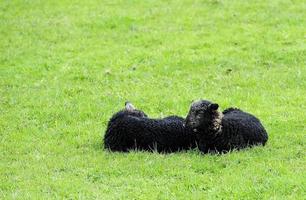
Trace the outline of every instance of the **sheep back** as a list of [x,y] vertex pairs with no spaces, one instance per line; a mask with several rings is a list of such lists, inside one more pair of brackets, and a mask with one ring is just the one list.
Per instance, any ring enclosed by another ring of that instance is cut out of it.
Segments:
[[192,131],[187,131],[184,127],[184,119],[180,117],[176,116],[171,116],[161,119],[153,119],[145,117],[132,116],[126,113],[119,112],[112,117],[108,124],[106,132],[104,139],[104,147],[113,151],[121,151],[125,152],[133,149],[163,152],[170,152],[189,149],[195,147],[195,134],[192,133]]

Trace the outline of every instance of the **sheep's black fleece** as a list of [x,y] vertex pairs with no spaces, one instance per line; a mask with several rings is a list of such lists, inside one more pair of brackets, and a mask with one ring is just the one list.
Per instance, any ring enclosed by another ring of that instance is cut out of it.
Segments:
[[104,147],[112,151],[120,151],[125,152],[133,149],[163,152],[172,152],[181,150],[185,150],[196,147],[196,137],[194,133],[188,129],[185,129],[184,124],[184,118],[176,116],[171,116],[161,119],[153,119],[149,118],[141,111],[134,109],[132,111],[125,109],[113,115],[108,124],[104,140]]
[[[212,151],[223,152],[227,152],[232,149],[239,149],[255,145],[265,145],[268,139],[268,135],[265,129],[259,120],[254,116],[239,109],[235,108],[229,108],[225,110],[221,113],[217,111],[218,107],[218,104],[214,104],[207,101],[202,101],[203,108],[197,119],[204,118],[204,120],[200,120],[197,127],[192,127],[195,123],[197,126],[197,120],[196,123],[189,122],[197,118],[187,117],[187,122],[190,123],[186,126],[191,126],[196,133],[199,147],[200,150],[205,153]],[[194,106],[197,107],[202,107],[200,106]]]

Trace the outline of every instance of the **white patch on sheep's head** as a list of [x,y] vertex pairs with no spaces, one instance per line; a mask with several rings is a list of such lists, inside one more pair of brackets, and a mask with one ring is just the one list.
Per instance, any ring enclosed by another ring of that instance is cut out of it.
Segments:
[[125,108],[127,111],[131,111],[131,112],[137,109],[129,102],[127,100],[125,103]]
[[128,101],[126,101],[125,104],[125,111],[130,115],[137,117],[147,117],[147,116],[143,111],[136,109],[134,105]]
[[198,132],[199,129],[203,128],[207,128],[213,131],[217,131],[220,130],[221,126],[221,121],[223,116],[221,112],[218,111],[219,105],[206,100],[197,100],[199,101],[195,101],[191,104],[190,109],[185,122],[187,127],[191,128],[194,132]]

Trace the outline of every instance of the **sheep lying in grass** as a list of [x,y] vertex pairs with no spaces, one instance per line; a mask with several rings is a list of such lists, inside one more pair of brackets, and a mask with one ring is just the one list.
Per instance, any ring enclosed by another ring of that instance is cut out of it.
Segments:
[[233,108],[226,109],[222,113],[218,111],[219,105],[205,100],[200,100],[193,103],[186,118],[186,128],[192,129],[196,134],[199,149],[205,153],[212,151],[222,152],[226,152],[232,149],[239,149],[255,145],[265,145],[268,139],[267,132],[259,120],[254,116],[239,109]]
[[125,152],[133,149],[163,152],[171,152],[193,148],[196,146],[195,141],[196,141],[194,133],[184,128],[184,119],[177,116],[171,116],[161,119],[154,119],[148,118],[146,114],[139,110],[135,109],[131,103],[127,102],[124,110],[122,110],[112,116],[108,124],[104,140],[104,147],[112,151],[120,151]]

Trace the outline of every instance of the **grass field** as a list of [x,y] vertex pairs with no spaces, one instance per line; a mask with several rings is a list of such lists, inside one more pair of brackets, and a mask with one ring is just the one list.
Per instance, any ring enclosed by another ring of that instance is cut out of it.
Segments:
[[[276,0],[270,1],[220,0],[108,1],[13,1],[1,0],[0,6],[0,199],[189,199],[306,199],[306,2],[302,0]],[[163,154],[143,152],[111,153],[103,150],[102,139],[108,119],[129,100],[152,117],[162,117],[173,114],[186,116],[191,100],[201,98],[217,101],[223,109],[230,106],[235,106],[252,113],[262,120],[269,134],[269,140],[266,146],[220,155],[203,155],[197,150],[172,154]]]

